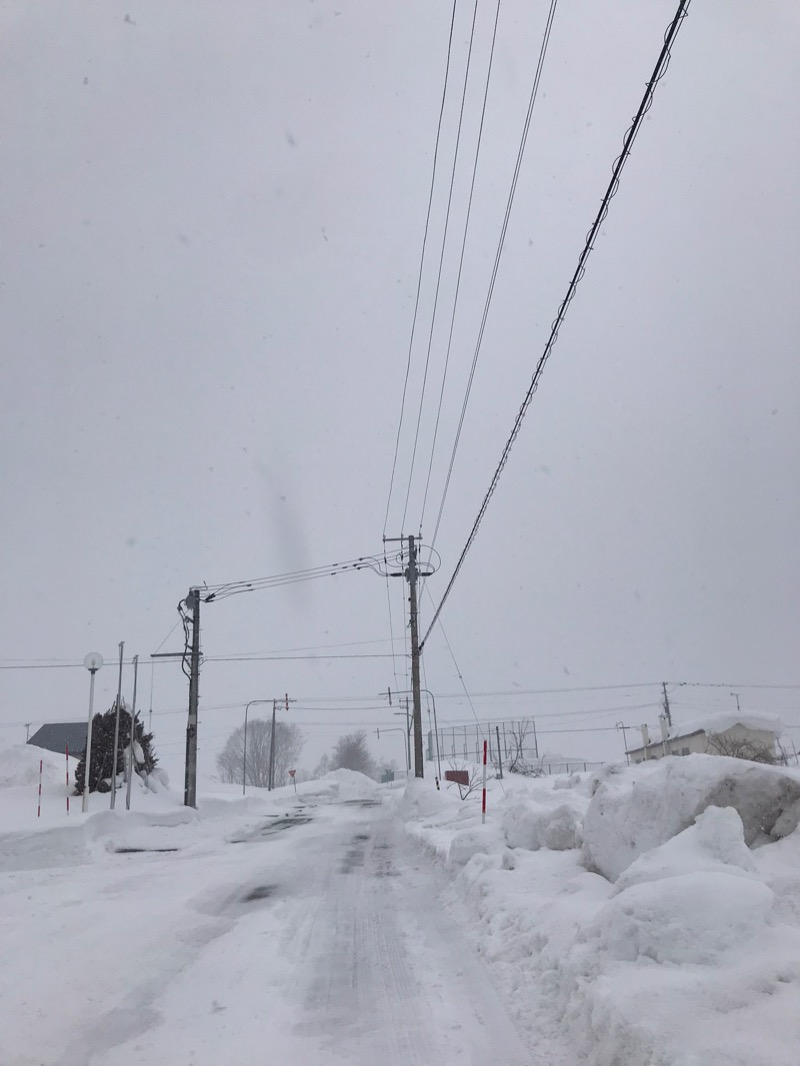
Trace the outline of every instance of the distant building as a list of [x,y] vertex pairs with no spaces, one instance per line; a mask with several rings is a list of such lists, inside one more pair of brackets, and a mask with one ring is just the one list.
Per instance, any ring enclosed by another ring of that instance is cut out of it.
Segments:
[[709,715],[678,726],[667,727],[665,719],[661,718],[661,737],[656,740],[650,740],[647,726],[642,726],[643,744],[625,751],[629,761],[636,764],[646,761],[657,760],[669,755],[682,756],[697,753],[720,755],[734,754],[745,750],[749,745],[753,750],[765,751],[772,755],[777,755],[777,741],[784,728],[779,718],[766,715],[733,713]]
[[86,745],[87,733],[87,721],[81,722],[51,723],[44,725],[28,740],[28,744],[59,753],[65,753],[68,744],[70,754],[78,755],[83,752]]

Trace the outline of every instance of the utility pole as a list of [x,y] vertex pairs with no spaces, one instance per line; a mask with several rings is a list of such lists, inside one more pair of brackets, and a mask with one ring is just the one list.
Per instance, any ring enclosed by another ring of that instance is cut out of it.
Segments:
[[[271,792],[275,786],[274,779],[275,759],[276,709],[278,700],[273,698],[273,706],[269,762],[268,788]],[[286,711],[288,712],[289,704],[296,701],[288,697],[288,692],[284,697]]]
[[190,589],[186,599],[186,605],[192,610],[192,641],[189,680],[189,704],[186,737],[185,784],[184,797],[184,806],[196,807],[197,749],[200,643],[200,589]]
[[277,700],[273,698],[270,748],[268,774],[268,790],[273,790],[274,764],[274,752],[275,742],[276,720],[276,712]]
[[627,729],[631,727],[622,722],[616,722],[615,728],[622,731],[627,764],[630,765],[630,758],[628,754],[627,741]]
[[29,732],[31,723],[29,722],[30,723],[25,723],[26,733],[26,743],[28,743],[29,739]]
[[671,711],[665,682],[662,682],[664,715],[665,714],[669,728],[672,729],[672,724]]
[[422,778],[424,774],[420,683],[419,647],[418,634],[417,584],[418,572],[415,540],[413,535],[408,536],[409,561],[407,571],[407,579],[409,584],[410,622],[412,669],[412,687],[414,734],[414,753],[415,777]]
[[118,756],[119,725],[121,702],[122,674],[123,670],[123,657],[124,641],[119,643],[119,676],[115,718],[114,744],[112,764],[112,776],[110,802],[110,809],[115,810],[116,792],[117,782],[116,784]]
[[[424,763],[422,729],[420,676],[420,652],[418,630],[417,582],[420,577],[426,577],[433,573],[433,569],[421,569],[418,563],[416,541],[413,535],[399,538],[401,543],[408,541],[408,567],[393,573],[389,576],[403,577],[409,582],[409,590],[412,680],[415,777],[424,778]],[[394,542],[395,538],[384,538],[384,543]]]
[[136,739],[136,710],[137,688],[138,664],[138,654],[133,657],[134,675],[133,692],[131,714],[129,745],[129,757],[127,771],[126,809],[130,810],[132,781],[135,763],[134,746]]

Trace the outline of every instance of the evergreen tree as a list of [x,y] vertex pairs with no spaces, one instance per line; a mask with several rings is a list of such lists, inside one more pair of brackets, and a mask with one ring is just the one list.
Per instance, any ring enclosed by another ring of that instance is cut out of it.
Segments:
[[[92,722],[92,739],[91,762],[89,773],[89,791],[110,792],[112,779],[116,709],[113,705],[107,712],[94,714]],[[145,732],[143,723],[137,718],[135,725],[132,762],[135,772],[146,775],[156,766],[157,759],[152,747],[153,735]],[[120,708],[117,759],[117,773],[122,776],[128,760],[131,741],[131,724],[132,714],[123,700]],[[75,771],[75,794],[79,796],[83,792],[85,780],[86,751],[85,746]]]

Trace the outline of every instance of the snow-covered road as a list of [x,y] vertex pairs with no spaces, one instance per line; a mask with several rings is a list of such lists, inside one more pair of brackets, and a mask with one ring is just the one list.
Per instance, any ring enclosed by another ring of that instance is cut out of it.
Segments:
[[112,850],[106,841],[101,857],[87,866],[67,845],[49,851],[56,868],[33,870],[21,839],[16,839],[19,871],[3,875],[11,896],[5,926],[18,967],[3,974],[1,996],[14,1021],[6,1035],[4,1064],[118,1065],[144,1062],[174,1066],[212,1064],[383,1064],[474,1063],[519,1066],[539,1061],[522,1043],[496,995],[487,972],[439,901],[446,876],[405,834],[384,804],[353,801],[287,809],[287,817],[252,818],[244,825],[223,817],[216,834],[195,834],[195,825],[143,826],[132,836],[128,826],[112,848],[180,846],[177,852]]

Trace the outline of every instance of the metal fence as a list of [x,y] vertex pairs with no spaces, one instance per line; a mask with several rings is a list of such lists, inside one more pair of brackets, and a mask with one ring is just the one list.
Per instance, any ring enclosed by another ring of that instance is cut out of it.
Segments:
[[523,718],[510,720],[439,727],[437,734],[432,729],[427,733],[427,761],[441,760],[443,770],[454,762],[481,763],[483,758],[483,741],[487,740],[489,761],[498,771],[501,766],[509,772],[549,775],[586,771],[603,765],[598,761],[551,759],[545,751],[540,751],[534,718]]

